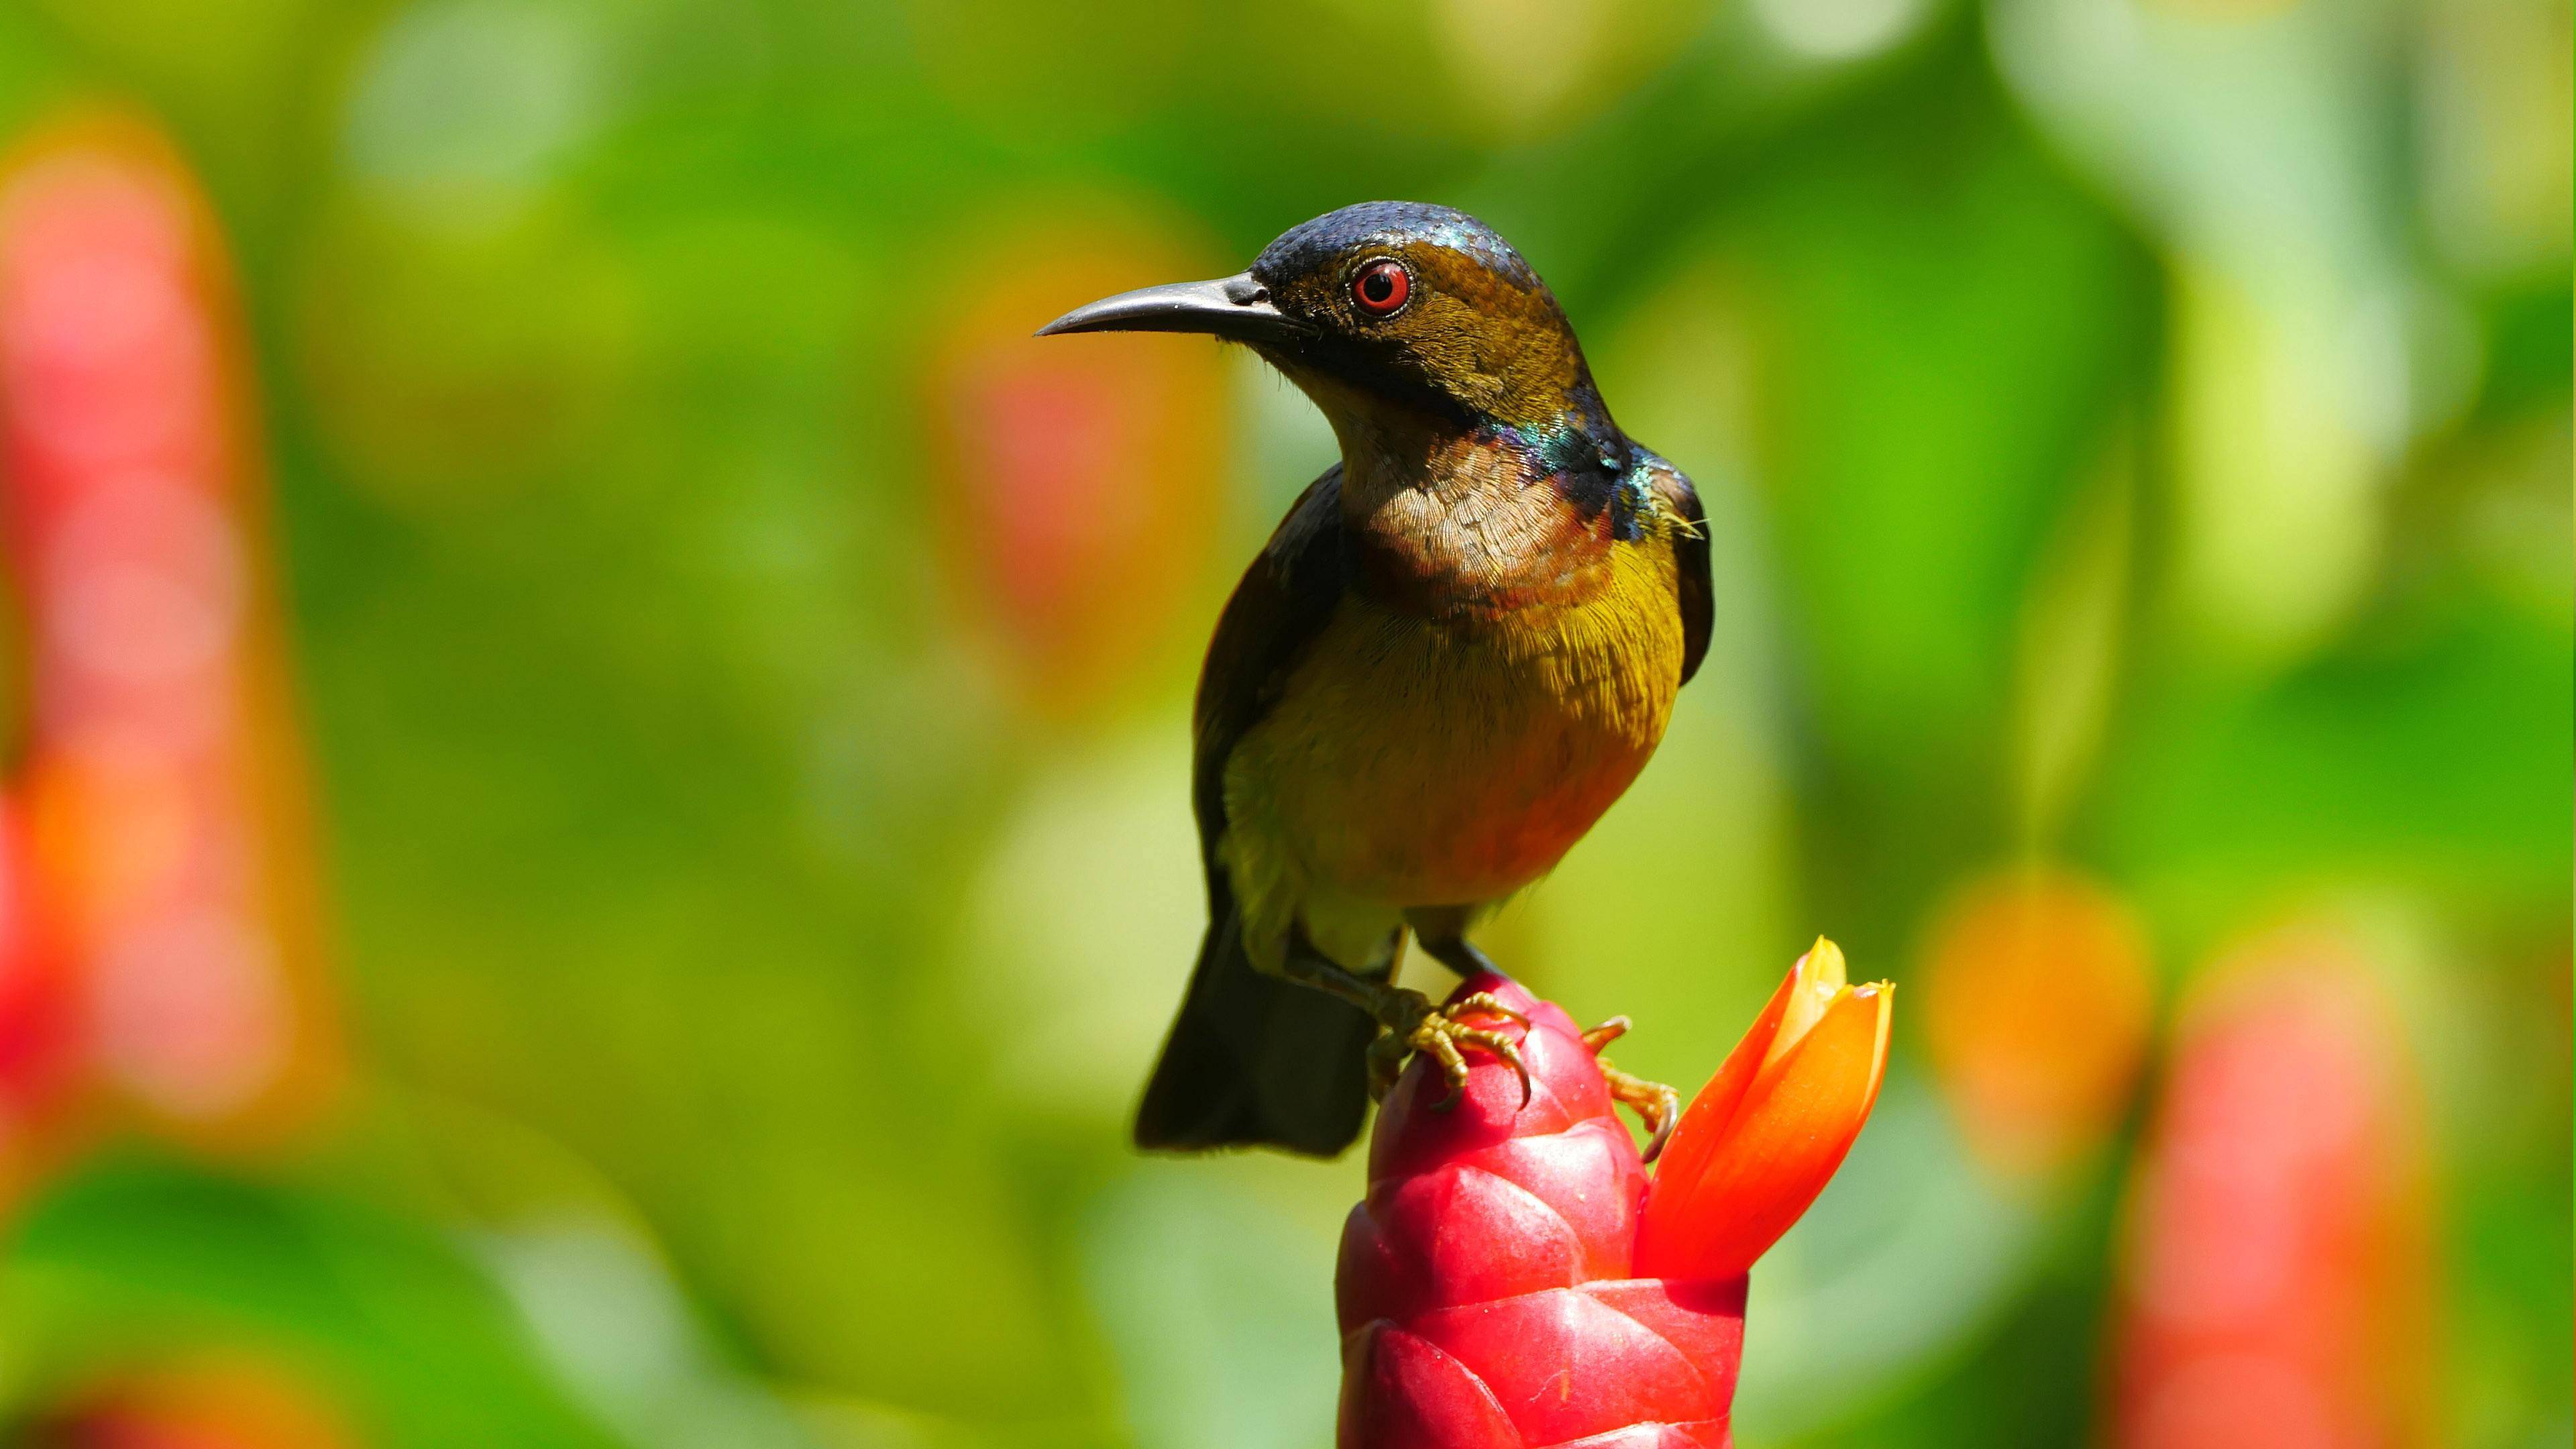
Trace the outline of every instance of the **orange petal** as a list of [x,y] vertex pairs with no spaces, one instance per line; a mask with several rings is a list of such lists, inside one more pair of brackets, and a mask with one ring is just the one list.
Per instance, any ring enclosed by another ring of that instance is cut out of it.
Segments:
[[1748,1086],[1705,1166],[1689,1178],[1661,1173],[1647,1204],[1636,1260],[1640,1275],[1690,1279],[1726,1278],[1745,1272],[1807,1209],[1839,1166],[1873,1105],[1881,1082],[1892,1014],[1892,987],[1883,983],[1840,992],[1811,1031]]
[[1667,1190],[1665,1185],[1692,1184],[1703,1176],[1712,1157],[1727,1135],[1727,1126],[1766,1058],[1788,1011],[1799,979],[1798,965],[1793,966],[1751,1027],[1685,1110],[1659,1159],[1656,1175],[1657,1193]]
[[1845,959],[1838,945],[1821,935],[1810,950],[1792,966],[1790,995],[1785,1015],[1762,1061],[1761,1071],[1768,1071],[1810,1031],[1826,1010],[1848,986]]

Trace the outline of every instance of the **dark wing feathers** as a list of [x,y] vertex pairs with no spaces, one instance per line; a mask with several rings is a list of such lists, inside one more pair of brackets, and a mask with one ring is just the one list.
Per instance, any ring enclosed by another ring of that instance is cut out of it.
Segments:
[[1678,604],[1684,628],[1685,651],[1681,679],[1686,684],[1696,674],[1709,648],[1713,624],[1713,589],[1711,548],[1705,510],[1689,478],[1667,466],[1656,469],[1654,487],[1663,505],[1688,526],[1674,531],[1673,542],[1677,575]]
[[1338,508],[1343,469],[1337,463],[1310,485],[1241,580],[1219,619],[1202,672],[1196,701],[1193,803],[1212,890],[1220,886],[1215,850],[1225,831],[1224,772],[1233,747],[1274,707],[1291,672],[1334,613],[1347,582],[1348,561]]
[[1193,796],[1207,878],[1211,921],[1190,984],[1136,1116],[1133,1138],[1142,1149],[1191,1151],[1262,1143],[1329,1157],[1356,1139],[1366,1111],[1366,1052],[1378,1029],[1369,1015],[1323,992],[1254,969],[1218,848],[1227,828],[1223,783],[1228,758],[1241,739],[1274,707],[1291,673],[1338,606],[1348,572],[1339,517],[1340,468],[1336,466],[1310,487],[1244,576],[1222,614],[1202,673],[1196,709]]

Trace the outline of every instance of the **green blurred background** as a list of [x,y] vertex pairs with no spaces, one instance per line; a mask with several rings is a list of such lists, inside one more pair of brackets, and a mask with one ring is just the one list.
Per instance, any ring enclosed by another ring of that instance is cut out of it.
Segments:
[[1458,204],[1510,236],[1558,290],[1622,424],[1697,478],[1717,539],[1718,637],[1653,767],[1588,841],[1492,928],[1497,958],[1580,1017],[1636,1016],[1623,1066],[1695,1084],[1816,932],[1903,987],[1888,1090],[1840,1181],[1756,1275],[1738,1433],[1744,1446],[2163,1443],[2114,1392],[2155,1199],[2138,1184],[2200,979],[2295,933],[2386,1012],[2380,1156],[2422,1219],[2345,1266],[2431,1284],[2400,1355],[2427,1381],[2400,1434],[2297,1442],[2554,1446],[2570,1442],[2570,32],[2565,0],[1294,0],[1263,7],[849,0],[13,0],[0,10],[0,131],[108,105],[163,129],[207,193],[232,257],[312,775],[349,1075],[317,1126],[251,1153],[109,1131],[24,1194],[0,1262],[0,1403],[34,1435],[82,1440],[78,1403],[172,1363],[289,1386],[316,1444],[1322,1446],[1331,1434],[1331,1253],[1358,1161],[1140,1161],[1123,1131],[1201,928],[1186,780],[1188,690],[1222,593],[1332,445],[1306,402],[1242,352],[1192,338],[1026,339],[1056,312],[1122,287],[1231,272],[1294,221],[1376,196]]

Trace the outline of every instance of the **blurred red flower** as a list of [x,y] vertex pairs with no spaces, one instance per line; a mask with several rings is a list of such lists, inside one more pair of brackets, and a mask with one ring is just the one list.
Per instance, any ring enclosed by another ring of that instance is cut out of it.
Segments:
[[11,1203],[77,1133],[74,1123],[83,1030],[78,989],[50,907],[37,886],[23,812],[16,800],[0,795],[0,1207]]
[[1564,1012],[1496,974],[1469,978],[1451,1000],[1484,990],[1530,1017],[1516,1033],[1532,1082],[1527,1106],[1514,1073],[1492,1057],[1472,1056],[1469,1083],[1454,1109],[1437,1107],[1446,1087],[1417,1060],[1386,1100],[1371,1141],[1368,1195],[1346,1222],[1336,1283],[1345,1368],[1338,1440],[1344,1449],[1630,1449],[1730,1445],[1729,1419],[1742,1341],[1747,1268],[1814,1200],[1864,1122],[1881,1080],[1892,996],[1887,986],[1848,986],[1839,950],[1822,941],[1795,967],[1747,1036],[1685,1113],[1652,1180],[1614,1106],[1594,1051]]
[[1190,591],[1208,582],[1225,472],[1223,375],[1217,349],[1204,338],[1172,338],[1103,351],[1093,338],[1035,340],[1034,328],[1076,301],[1211,271],[1140,219],[1058,224],[1003,249],[977,248],[956,272],[961,303],[936,316],[938,344],[926,370],[934,491],[923,499],[967,618],[996,637],[1024,700],[1058,716],[1077,716],[1111,699],[1156,661],[1178,667],[1196,637],[1178,629]]
[[2272,937],[2224,962],[2185,1009],[2132,1196],[2128,1261],[2117,1343],[2116,1442],[2139,1449],[2394,1449],[2431,1443],[2433,1256],[2420,1099],[2394,1011],[2349,944],[2324,934]]
[[196,1136],[266,1136],[308,1115],[337,1073],[336,1040],[323,982],[300,758],[287,698],[265,552],[266,516],[242,395],[248,386],[220,235],[182,160],[143,122],[92,118],[39,132],[0,167],[0,448],[15,572],[30,636],[27,798],[35,888],[60,919],[80,977],[97,1073],[155,1121]]

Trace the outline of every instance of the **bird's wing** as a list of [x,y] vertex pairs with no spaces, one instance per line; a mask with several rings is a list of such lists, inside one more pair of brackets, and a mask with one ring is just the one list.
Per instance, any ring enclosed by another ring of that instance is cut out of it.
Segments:
[[1292,670],[1335,612],[1347,582],[1347,561],[1339,510],[1342,470],[1338,462],[1309,486],[1240,581],[1219,619],[1201,675],[1196,702],[1193,803],[1212,891],[1225,888],[1215,853],[1227,827],[1223,776],[1235,745],[1274,707]]
[[1696,674],[1709,648],[1713,624],[1713,590],[1711,548],[1705,510],[1689,478],[1665,464],[1654,469],[1654,487],[1661,505],[1685,526],[1675,527],[1671,535],[1677,575],[1678,603],[1684,627],[1684,658],[1681,679],[1685,684]]

